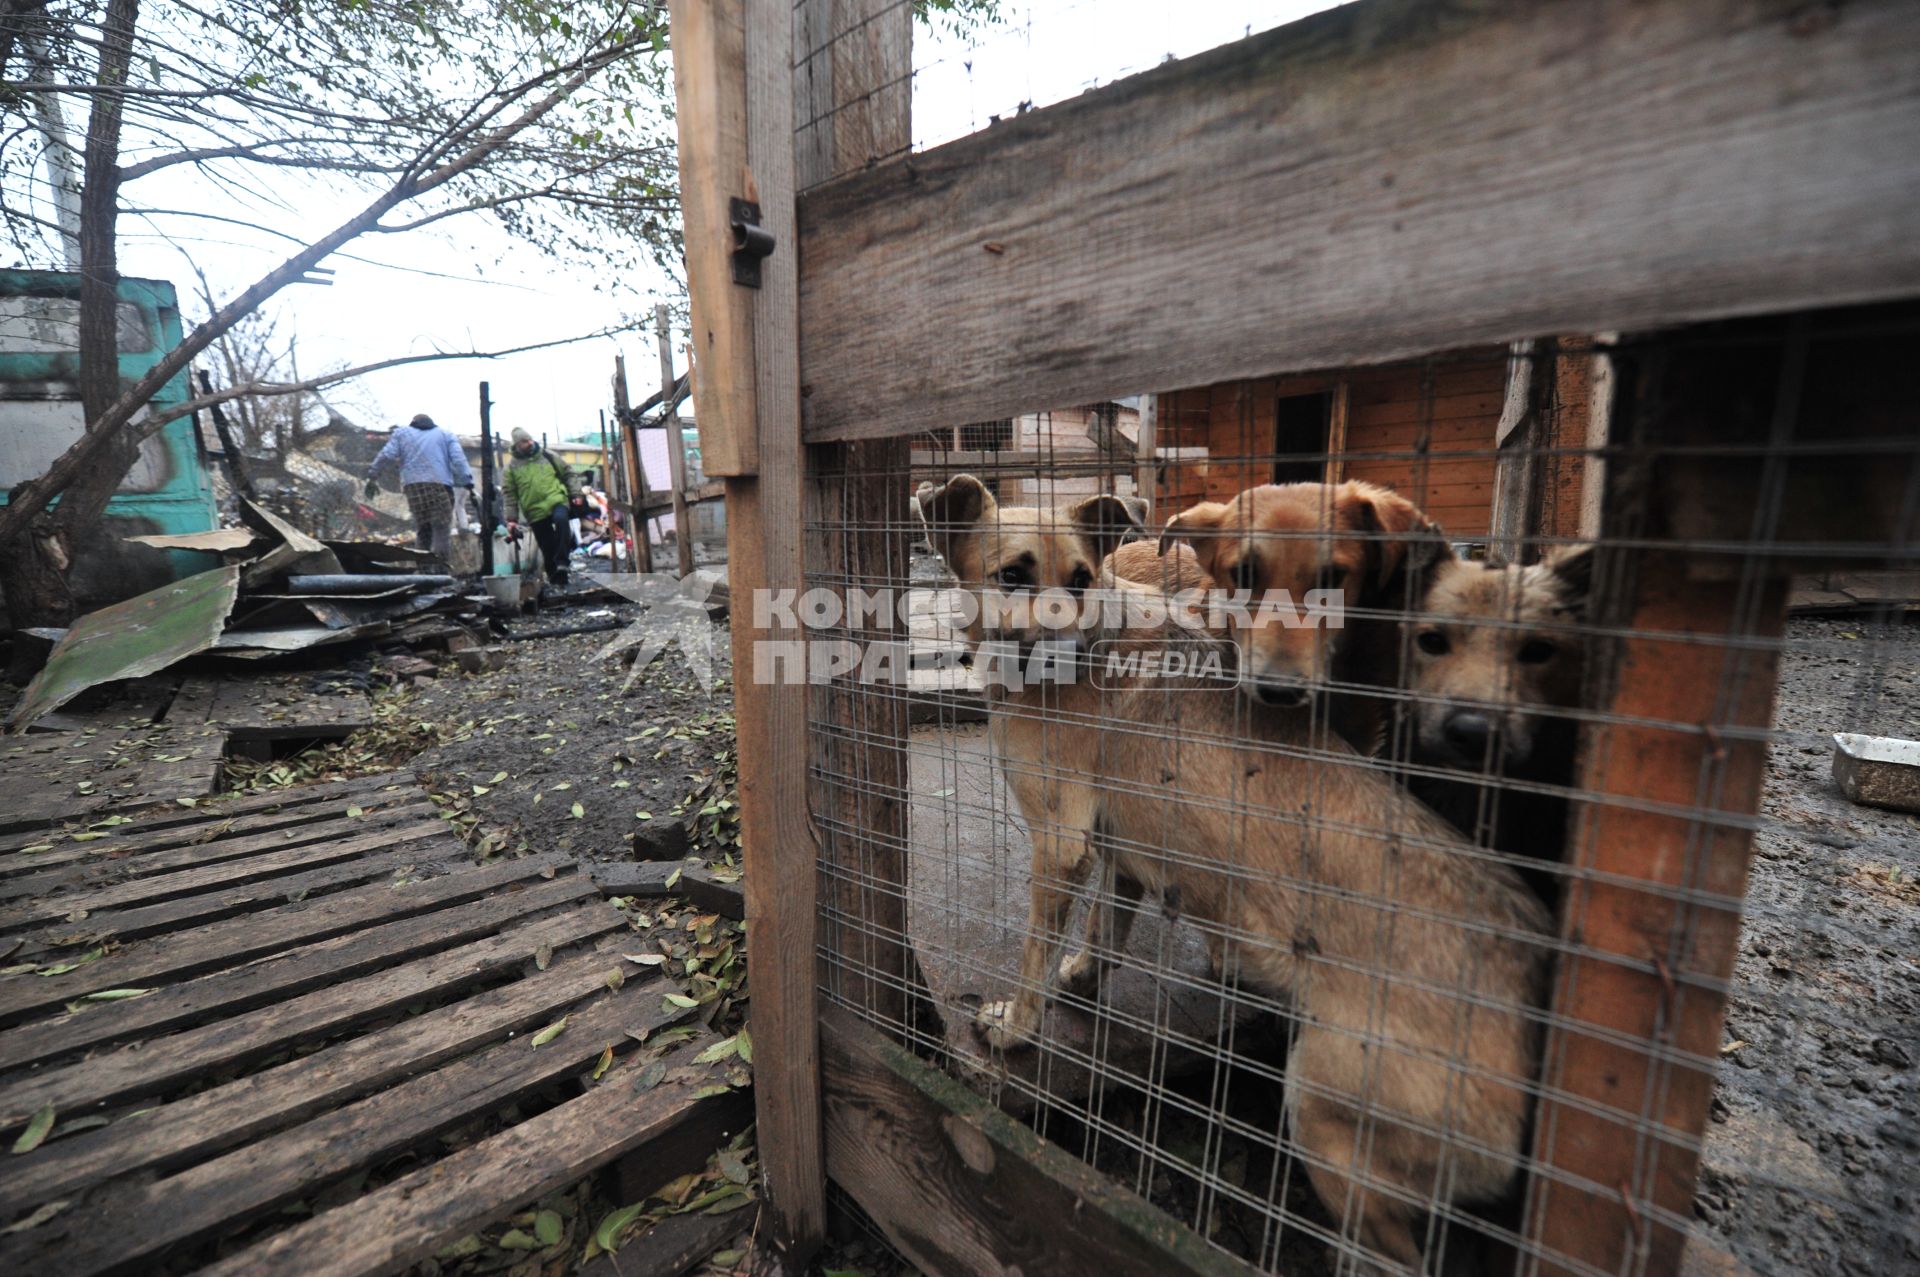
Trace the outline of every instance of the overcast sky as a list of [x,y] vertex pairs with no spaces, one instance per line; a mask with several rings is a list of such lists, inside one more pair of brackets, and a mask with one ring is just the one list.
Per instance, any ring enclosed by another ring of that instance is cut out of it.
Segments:
[[[362,238],[326,264],[336,269],[333,287],[295,286],[276,302],[300,335],[302,373],[447,348],[493,349],[537,343],[609,326],[679,291],[664,275],[607,281],[594,261],[563,264],[513,240],[495,223],[478,214],[407,236]],[[916,28],[914,110],[916,146],[929,147],[986,126],[992,114],[1012,115],[1023,101],[1044,106],[1156,65],[1168,57],[1189,55],[1329,6],[1311,1],[1191,0],[1183,6],[1148,0],[1008,0],[1004,23],[963,43]],[[389,426],[424,410],[464,434],[477,430],[477,382],[490,380],[498,430],[521,426],[553,438],[597,427],[598,413],[609,405],[613,355],[624,352],[636,401],[658,385],[657,353],[651,339],[633,335],[496,360],[424,364],[375,374],[330,395],[348,414],[373,426]],[[282,258],[286,249],[237,231],[204,233],[185,245],[221,291],[237,290]],[[137,235],[122,249],[123,270],[174,280],[185,298],[194,285],[177,248]],[[314,204],[313,237],[330,228],[346,206],[291,192],[294,205]]]

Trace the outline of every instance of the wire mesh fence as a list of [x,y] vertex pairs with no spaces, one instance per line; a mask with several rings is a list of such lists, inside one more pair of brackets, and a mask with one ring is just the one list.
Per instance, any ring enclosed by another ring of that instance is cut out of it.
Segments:
[[[794,143],[801,586],[753,625],[785,636],[746,677],[808,681],[806,810],[818,845],[818,993],[1186,1226],[1229,1271],[1667,1273],[1687,1250],[1762,1273],[1877,1269],[1920,1260],[1911,1138],[1915,817],[1855,802],[1827,778],[1833,733],[1919,735],[1920,463],[1913,305],[1786,311],[1906,292],[1836,278],[1871,253],[1828,254],[1821,288],[1788,269],[1828,231],[1878,247],[1846,167],[1863,120],[1837,67],[1893,48],[1891,11],[1849,15],[1842,53],[1795,61],[1814,131],[1745,92],[1787,62],[1770,27],[1708,22],[1683,6],[1593,7],[1584,26],[1514,7],[1351,6],[1049,111],[1047,103],[1298,15],[1220,5],[1145,24],[1123,6],[836,1],[793,6],[793,111],[774,130]],[[901,1202],[852,1193],[904,1250]],[[1757,200],[1745,176],[1790,151],[1801,163]],[[828,1062],[828,1143],[867,1128],[841,1122]],[[1828,16],[1786,24],[1795,41],[1835,29]],[[736,472],[784,484],[767,452]],[[779,42],[748,27],[749,67]]]
[[[1906,605],[1919,566],[1920,440],[1910,417],[1912,311],[1892,308],[1525,343],[1148,394],[836,452],[806,526],[813,814],[821,845],[822,990],[1246,1263],[1266,1271],[1635,1271],[1700,1230],[1762,1273],[1912,1258],[1909,1161],[1883,1127],[1912,1102],[1899,1044],[1915,992],[1897,937],[1913,933],[1913,818],[1848,803],[1824,777],[1832,731],[1911,736],[1920,708]],[[1795,614],[1835,599],[1836,573],[1888,602],[1835,622]],[[1624,1260],[1584,1234],[1584,1209],[1626,1206]],[[1783,1200],[1829,1223],[1787,1243],[1765,1233]]]

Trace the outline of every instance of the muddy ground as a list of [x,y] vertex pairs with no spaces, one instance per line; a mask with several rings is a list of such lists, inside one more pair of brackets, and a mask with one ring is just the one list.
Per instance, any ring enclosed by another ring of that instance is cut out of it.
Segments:
[[[619,658],[598,655],[616,635],[606,632],[504,644],[507,661],[499,670],[467,675],[448,665],[409,692],[407,716],[440,726],[440,739],[413,757],[412,765],[431,788],[467,805],[501,850],[565,851],[586,860],[668,859],[694,851],[717,863],[738,852],[730,799],[724,793],[732,774],[734,743],[727,630],[714,624],[707,631],[714,683],[709,687],[676,649],[671,647],[623,688],[629,669]],[[625,621],[636,608],[580,608],[573,622],[587,621],[586,613],[610,609]],[[556,614],[554,628],[570,619]]]
[[1920,1263],[1920,943],[1920,816],[1852,805],[1830,778],[1834,730],[1920,739],[1920,624],[1874,624],[1858,619],[1793,621],[1783,662],[1763,812],[1721,1068],[1696,1209],[1704,1227],[1756,1271],[1767,1274],[1913,1272]]

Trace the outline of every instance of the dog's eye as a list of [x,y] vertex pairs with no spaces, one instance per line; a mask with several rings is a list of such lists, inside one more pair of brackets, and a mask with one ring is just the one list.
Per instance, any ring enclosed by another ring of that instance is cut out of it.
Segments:
[[1241,560],[1232,570],[1232,580],[1237,589],[1250,592],[1258,587],[1258,564],[1256,558],[1250,555]]
[[1557,653],[1558,647],[1548,640],[1534,639],[1524,642],[1516,654],[1518,662],[1529,664],[1540,664],[1551,660]]
[[1092,576],[1090,570],[1083,565],[1076,568],[1069,579],[1068,584],[1069,590],[1077,593],[1088,589],[1092,583]]
[[1031,583],[1026,568],[1018,566],[1008,566],[1001,569],[996,575],[999,584],[1008,589],[1020,589],[1025,588]]
[[1416,637],[1416,644],[1422,652],[1434,656],[1444,656],[1450,649],[1449,640],[1443,632],[1436,630],[1422,630]]

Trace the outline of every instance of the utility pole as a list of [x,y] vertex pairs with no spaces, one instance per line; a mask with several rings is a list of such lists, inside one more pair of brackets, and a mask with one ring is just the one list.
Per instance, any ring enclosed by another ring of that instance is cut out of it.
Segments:
[[59,229],[66,270],[76,272],[83,270],[80,244],[82,179],[77,150],[71,144],[58,95],[52,91],[31,92],[35,83],[52,86],[61,80],[40,34],[22,34],[19,44],[30,69],[28,88],[34,104],[39,130],[47,142],[43,153],[48,168],[55,218]]
[[494,518],[493,509],[494,475],[494,454],[490,412],[490,382],[482,380],[479,384],[479,422],[481,446],[481,469],[480,522],[482,526],[481,537],[481,575],[489,578],[494,572]]
[[692,519],[687,501],[684,450],[684,432],[673,401],[675,381],[668,306],[657,303],[655,310],[661,377],[662,420],[666,434],[670,469],[671,495],[676,527],[676,546],[679,572],[683,578],[692,575],[694,568]]

